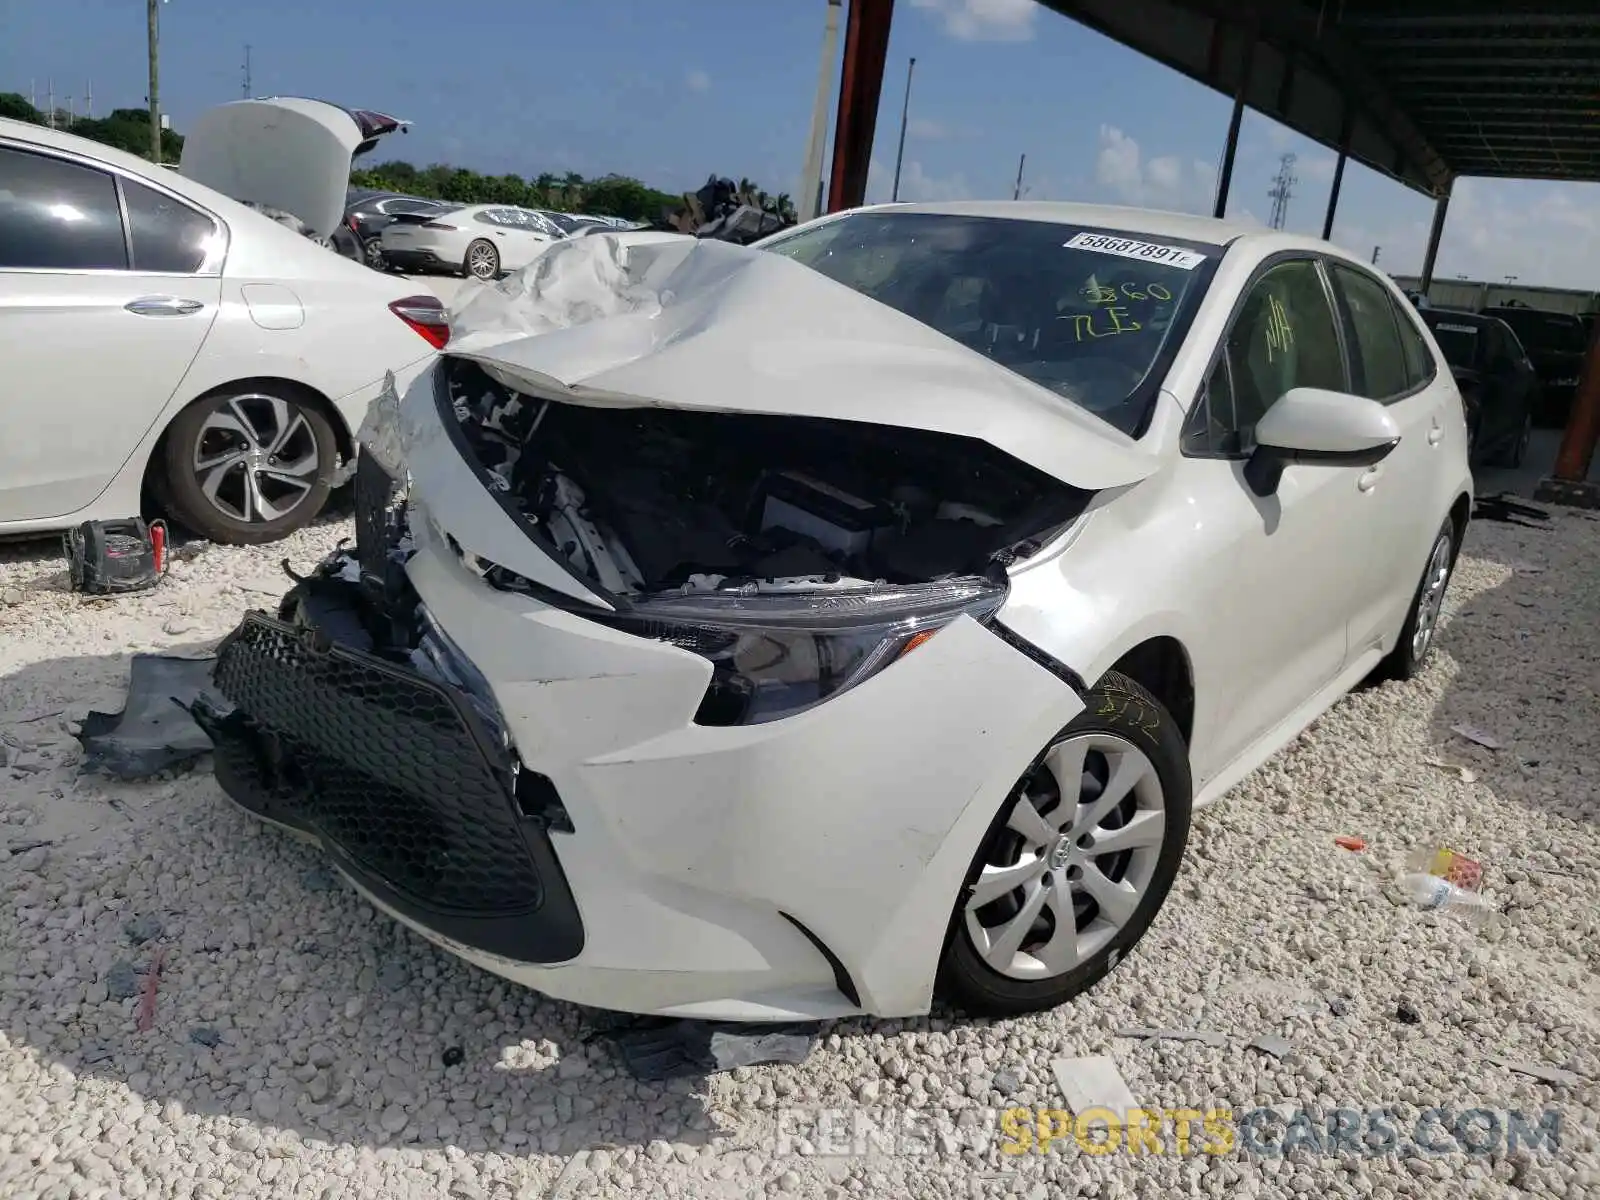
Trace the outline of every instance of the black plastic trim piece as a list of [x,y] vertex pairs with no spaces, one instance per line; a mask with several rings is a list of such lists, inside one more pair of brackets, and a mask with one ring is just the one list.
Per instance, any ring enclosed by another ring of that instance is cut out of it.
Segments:
[[1027,640],[997,620],[991,620],[987,626],[1000,639],[1067,683],[1080,697],[1086,695],[1089,689],[1082,677],[1056,658]]
[[842,961],[818,936],[796,917],[780,910],[779,915],[789,922],[805,936],[828,962],[832,970],[836,986],[840,992],[854,1007],[861,1008],[861,1002],[858,990]]

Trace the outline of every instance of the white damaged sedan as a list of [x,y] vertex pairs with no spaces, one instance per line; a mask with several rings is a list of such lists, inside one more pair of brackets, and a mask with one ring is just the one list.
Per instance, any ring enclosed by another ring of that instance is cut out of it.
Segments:
[[418,384],[377,402],[364,433],[356,554],[338,553],[286,597],[276,615],[250,614],[218,652],[216,701],[197,706],[226,792],[257,815],[312,836],[372,902],[443,947],[543,993],[609,1009],[742,1021],[924,1013],[938,994],[970,1012],[1005,1015],[1050,1008],[1092,984],[1129,952],[1161,908],[1182,859],[1193,807],[1217,798],[1375,668],[1406,678],[1423,666],[1470,509],[1462,400],[1428,331],[1393,283],[1325,242],[1172,214],[1061,204],[961,204],[857,209],[787,231],[753,248],[675,237],[601,235],[560,244],[497,290],[479,289],[453,320],[457,338]]

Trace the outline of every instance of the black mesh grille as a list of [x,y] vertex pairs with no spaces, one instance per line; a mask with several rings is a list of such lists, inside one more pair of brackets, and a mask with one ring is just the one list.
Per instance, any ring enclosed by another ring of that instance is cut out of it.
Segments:
[[294,823],[314,828],[333,849],[404,894],[437,911],[508,914],[537,908],[543,893],[509,796],[509,774],[492,766],[455,697],[444,687],[368,656],[334,646],[314,646],[310,631],[251,613],[220,650],[214,676],[219,691],[253,721],[267,750],[258,762],[230,764],[264,797],[293,811]]

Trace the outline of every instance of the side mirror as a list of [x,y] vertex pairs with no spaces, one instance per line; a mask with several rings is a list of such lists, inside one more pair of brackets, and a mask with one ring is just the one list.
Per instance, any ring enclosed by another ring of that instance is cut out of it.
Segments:
[[1290,463],[1322,464],[1333,466],[1371,466],[1386,457],[1400,441],[1399,428],[1385,407],[1373,400],[1324,389],[1302,387],[1290,389],[1268,409],[1255,428],[1256,447],[1245,466],[1245,479],[1257,496],[1272,495],[1278,488],[1284,467]]

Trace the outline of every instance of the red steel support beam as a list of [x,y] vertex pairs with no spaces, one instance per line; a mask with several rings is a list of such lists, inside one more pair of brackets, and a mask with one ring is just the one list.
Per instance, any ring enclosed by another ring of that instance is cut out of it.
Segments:
[[894,0],[850,0],[847,22],[827,211],[834,212],[864,203],[894,5]]
[[1555,479],[1571,483],[1581,483],[1586,480],[1600,434],[1600,330],[1590,341],[1586,360],[1561,441],[1553,473]]

